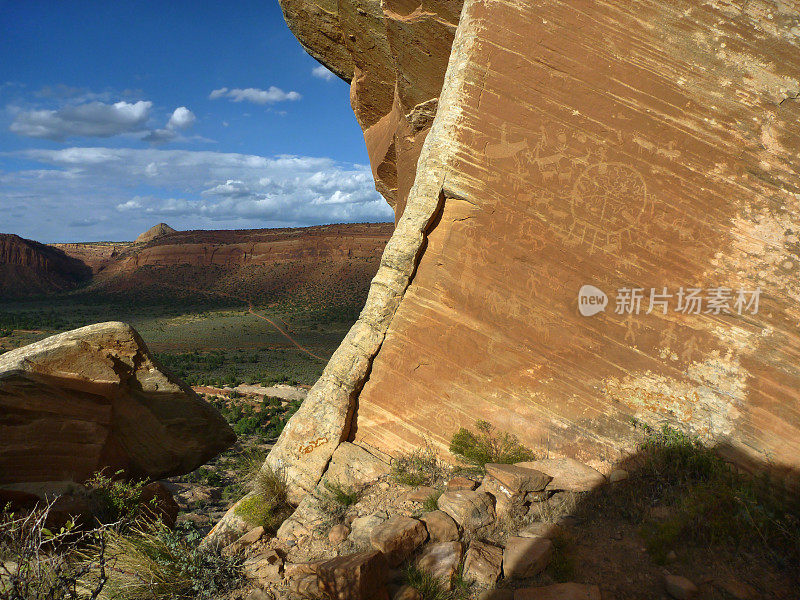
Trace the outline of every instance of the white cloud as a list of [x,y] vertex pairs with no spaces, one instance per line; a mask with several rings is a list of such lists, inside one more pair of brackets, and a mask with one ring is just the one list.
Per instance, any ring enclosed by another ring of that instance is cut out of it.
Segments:
[[213,90],[209,95],[209,99],[217,99],[225,97],[230,99],[234,102],[248,101],[256,104],[268,104],[285,101],[294,101],[299,100],[303,97],[297,92],[293,91],[286,92],[276,86],[272,86],[266,90],[255,88],[248,88],[244,89],[238,88],[230,89],[226,87]]
[[122,101],[112,104],[94,102],[73,106],[67,106],[57,110],[37,110],[21,111],[17,113],[10,127],[11,131],[22,136],[62,141],[69,137],[110,137],[126,133],[144,131],[151,112],[152,102],[142,101],[131,103]]
[[[8,229],[47,241],[64,240],[131,239],[157,222],[166,219],[176,228],[250,228],[306,225],[335,222],[392,221],[392,211],[376,191],[369,166],[338,162],[328,158],[281,155],[272,157],[204,151],[115,148],[76,148],[57,150],[31,150],[16,152],[10,155],[39,163],[37,168],[26,171],[0,171],[0,206],[29,205],[27,209],[4,225]],[[89,219],[77,226],[76,215]]]
[[326,81],[331,81],[336,77],[335,74],[322,65],[317,65],[319,66],[314,67],[311,72],[314,77],[322,79]]
[[175,109],[168,121],[166,127],[169,129],[185,129],[193,125],[196,120],[195,116],[190,110],[183,106],[182,106]]

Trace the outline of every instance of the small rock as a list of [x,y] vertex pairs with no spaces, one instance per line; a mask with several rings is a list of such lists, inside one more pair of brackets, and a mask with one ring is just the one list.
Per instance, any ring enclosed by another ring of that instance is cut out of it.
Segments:
[[542,472],[552,477],[552,481],[547,485],[546,489],[556,491],[570,491],[577,492],[590,491],[605,483],[605,477],[598,471],[572,458],[553,458],[519,463],[515,466],[531,468]]
[[425,524],[431,541],[435,542],[456,541],[459,537],[458,526],[452,518],[442,511],[438,510],[424,514],[420,519]]
[[329,532],[328,535],[329,542],[333,545],[337,545],[346,539],[350,533],[350,528],[343,524],[339,524],[332,527]]
[[542,571],[548,564],[552,555],[552,541],[545,538],[510,537],[503,552],[503,570],[505,577],[510,579],[530,577]]
[[254,528],[247,533],[240,537],[235,543],[239,544],[242,546],[247,546],[251,545],[260,540],[265,532],[263,525],[258,527]]
[[627,471],[623,469],[614,469],[609,475],[607,480],[611,483],[616,483],[628,479],[629,475]]
[[466,580],[470,581],[474,581],[482,585],[491,586],[495,585],[500,576],[502,571],[503,549],[480,541],[472,541],[466,554],[463,573]]
[[557,584],[533,588],[517,589],[514,596],[514,600],[602,600],[600,589],[597,585],[591,585],[575,583],[561,583]]
[[325,561],[313,561],[315,562],[301,563],[287,563],[284,567],[284,572],[286,579],[299,579],[308,575],[314,575],[316,576],[319,565]]
[[379,551],[370,551],[336,558],[322,563],[318,566],[317,571],[320,591],[328,598],[332,600],[389,600],[388,592],[386,588],[388,566],[384,557]]
[[408,492],[405,497],[406,500],[422,503],[435,493],[434,488],[425,486],[422,486]]
[[665,589],[670,596],[679,600],[687,600],[694,597],[698,590],[697,586],[687,578],[676,575],[664,575],[664,581]]
[[459,477],[454,477],[449,480],[446,485],[448,491],[467,490],[474,490],[479,485],[474,481],[465,477]]
[[486,463],[485,468],[487,474],[495,479],[505,486],[512,494],[524,492],[532,492],[544,490],[551,480],[550,476],[538,470],[517,465]]
[[396,515],[374,529],[370,537],[370,542],[375,549],[381,551],[386,557],[391,566],[396,566],[400,564],[418,548],[427,539],[427,531],[423,523],[413,518]]
[[246,597],[246,600],[274,600],[274,595],[270,592],[264,590],[258,589],[252,589]]
[[392,598],[392,600],[423,600],[422,595],[414,588],[408,585],[404,585],[398,589]]
[[446,513],[451,517],[463,528],[467,530],[473,530],[491,523],[495,520],[495,510],[490,496],[485,493],[467,490],[458,490],[450,492],[445,492],[438,500],[439,509]]
[[437,579],[441,581],[442,585],[448,590],[452,589],[452,582],[462,558],[463,548],[460,542],[453,541],[449,542],[440,542],[427,545],[417,559],[416,564],[419,569],[428,573]]
[[541,538],[552,539],[562,533],[561,527],[557,524],[538,522],[530,525],[520,530],[518,534],[519,537],[532,538]]

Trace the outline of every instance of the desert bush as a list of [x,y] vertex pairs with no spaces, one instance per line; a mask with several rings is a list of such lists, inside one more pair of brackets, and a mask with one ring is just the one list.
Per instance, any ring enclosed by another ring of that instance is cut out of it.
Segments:
[[[106,542],[106,528],[102,526],[88,531],[80,531],[73,522],[68,522],[57,532],[45,527],[52,502],[23,515],[6,512],[0,513],[0,600],[70,600],[98,598],[106,584],[110,560]],[[95,550],[92,562],[86,562],[69,549],[92,544]]]
[[463,579],[463,565],[454,578],[452,587],[449,591],[444,581],[423,570],[412,564],[406,568],[404,575],[404,581],[418,592],[423,600],[463,600],[469,596],[469,592],[470,584]]
[[360,498],[360,491],[344,486],[337,482],[325,481],[324,486],[325,490],[319,499],[318,505],[325,516],[322,522],[318,524],[318,529],[323,529],[328,528],[335,524],[342,522],[349,508],[358,502]]
[[528,448],[522,445],[516,436],[507,432],[497,432],[492,424],[486,421],[476,421],[476,433],[461,427],[452,437],[449,449],[455,455],[464,463],[482,471],[487,463],[502,463],[511,464],[535,459],[534,453]]
[[141,516],[142,507],[140,501],[146,481],[128,481],[120,478],[122,471],[117,471],[113,477],[106,476],[102,470],[94,474],[86,483],[90,497],[95,505],[93,512],[100,522],[105,524],[123,521],[130,522]]
[[263,526],[266,530],[274,533],[280,525],[293,511],[293,507],[289,504],[287,496],[288,488],[284,473],[273,469],[267,465],[263,465],[252,480],[252,487],[250,495],[241,500],[236,508],[236,513],[254,526]]
[[106,585],[99,597],[117,600],[208,599],[235,588],[240,584],[242,576],[241,561],[235,557],[224,557],[212,549],[199,549],[196,544],[198,535],[192,536],[180,531],[173,531],[162,525],[144,529],[135,529],[125,535],[112,529],[108,531],[107,551],[114,559],[113,568],[109,569]]
[[393,460],[391,466],[391,476],[397,482],[405,485],[414,486],[428,485],[434,486],[442,482],[451,470],[440,460],[432,446],[428,444],[423,448],[419,448],[408,454],[402,455]]
[[432,512],[438,510],[438,501],[443,492],[437,490],[425,499],[422,506],[422,510],[426,512]]

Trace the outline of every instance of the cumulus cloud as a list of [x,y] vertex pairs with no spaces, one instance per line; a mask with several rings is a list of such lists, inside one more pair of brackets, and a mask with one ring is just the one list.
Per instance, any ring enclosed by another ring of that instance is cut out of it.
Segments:
[[314,77],[322,79],[326,81],[330,81],[334,79],[335,75],[323,65],[319,65],[314,67],[311,72]]
[[298,226],[337,222],[392,221],[392,210],[377,192],[368,166],[339,162],[328,158],[282,155],[272,157],[205,151],[115,148],[76,148],[57,150],[29,150],[13,153],[12,157],[36,162],[41,167],[27,171],[0,171],[0,206],[13,206],[35,198],[35,211],[29,210],[6,227],[23,233],[27,227],[37,232],[34,236],[48,240],[67,239],[77,209],[84,220],[100,219],[94,226],[76,224],[72,239],[131,239],[159,220],[167,220],[177,228],[253,228],[279,226]]
[[70,137],[110,137],[126,133],[136,132],[144,130],[152,109],[152,102],[142,101],[131,103],[123,101],[111,104],[96,101],[80,105],[67,106],[57,110],[40,110],[18,111],[10,127],[11,131],[22,136],[62,141]]
[[229,98],[234,102],[239,102],[246,101],[257,104],[270,104],[285,101],[293,101],[300,100],[302,97],[298,92],[292,91],[287,92],[275,86],[271,86],[266,90],[255,88],[248,88],[244,89],[238,88],[230,89],[226,87],[213,90],[209,95],[209,99]]
[[185,129],[193,125],[196,119],[195,115],[188,109],[184,105],[175,109],[169,119],[166,126],[169,129]]

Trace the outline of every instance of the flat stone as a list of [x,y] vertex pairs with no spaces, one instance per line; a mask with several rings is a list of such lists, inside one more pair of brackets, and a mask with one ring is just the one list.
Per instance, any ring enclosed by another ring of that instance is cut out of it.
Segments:
[[440,581],[444,587],[448,590],[452,589],[452,580],[456,573],[462,557],[463,551],[463,547],[460,542],[452,541],[428,544],[417,559],[416,564],[419,569],[428,573]]
[[562,533],[562,529],[559,525],[551,523],[538,522],[527,526],[519,531],[518,536],[528,538],[539,538],[552,539]]
[[506,578],[511,579],[530,577],[542,571],[548,564],[552,555],[552,543],[549,539],[539,538],[510,537],[503,552],[503,571]]
[[667,592],[671,597],[680,600],[687,600],[694,597],[697,594],[698,590],[697,586],[687,578],[682,576],[669,574],[664,576],[664,585]]
[[445,492],[438,500],[439,509],[451,516],[463,529],[473,530],[491,523],[495,520],[495,510],[491,498],[488,494],[476,491],[463,490]]
[[420,519],[425,525],[428,531],[429,537],[432,542],[444,542],[457,540],[459,537],[458,527],[455,521],[445,512],[438,510],[424,514]]
[[405,561],[426,539],[428,535],[425,526],[421,521],[408,517],[396,515],[375,528],[370,535],[370,542],[375,549],[381,551],[386,557],[390,565],[394,567]]
[[408,492],[405,497],[406,500],[422,503],[437,491],[433,487],[422,486]]
[[243,546],[247,546],[251,545],[260,540],[263,535],[264,535],[265,531],[263,526],[259,526],[252,529],[248,532],[239,538],[235,543],[239,544]]
[[465,477],[457,476],[459,477],[454,477],[449,480],[446,485],[448,491],[467,490],[473,490],[478,487],[478,483],[471,479]]
[[518,463],[517,466],[535,469],[553,477],[545,489],[556,491],[568,491],[579,492],[590,491],[604,484],[606,480],[602,474],[591,467],[571,458],[554,458]]
[[499,547],[483,542],[473,539],[467,551],[464,564],[464,578],[469,581],[474,581],[481,585],[492,586],[496,583],[502,573],[503,549]]
[[552,478],[548,475],[539,470],[518,465],[487,463],[485,466],[486,473],[498,481],[509,490],[511,494],[527,492],[543,491]]
[[317,571],[320,591],[328,598],[332,600],[388,600],[389,596],[386,587],[388,572],[388,566],[385,557],[378,551],[370,551],[336,558],[322,563],[318,566]]
[[514,600],[602,600],[600,589],[597,585],[591,585],[575,583],[561,583],[552,585],[540,587],[517,589],[514,594]]

